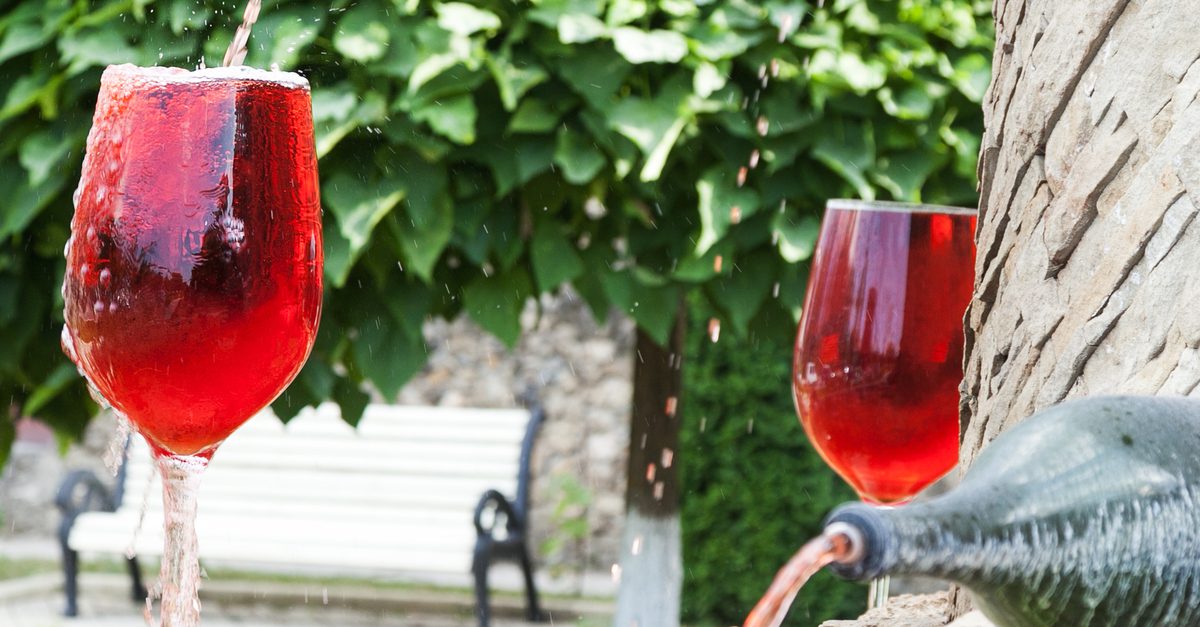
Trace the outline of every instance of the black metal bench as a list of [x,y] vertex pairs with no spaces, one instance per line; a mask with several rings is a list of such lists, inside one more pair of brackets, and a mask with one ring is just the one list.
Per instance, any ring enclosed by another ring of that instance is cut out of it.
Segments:
[[528,523],[532,452],[537,433],[544,419],[544,411],[536,401],[528,397],[526,403],[530,411],[530,419],[521,445],[515,498],[511,500],[495,488],[485,491],[474,511],[474,523],[477,535],[472,566],[475,581],[476,613],[480,627],[488,627],[490,619],[490,607],[488,581],[488,570],[495,561],[511,561],[519,564],[524,577],[526,593],[526,619],[540,623],[546,618],[540,607],[533,572],[529,542]]
[[[514,561],[523,569],[530,620],[541,619],[528,541],[528,515],[532,449],[545,414],[530,394],[525,409],[424,408],[371,405],[356,431],[343,423],[332,405],[301,414],[285,427],[271,415],[256,416],[223,444],[201,484],[198,528],[200,556],[205,563],[274,571],[378,575],[406,581],[445,584],[469,574],[474,584],[480,625],[488,625],[488,568],[497,561]],[[79,552],[123,555],[130,549],[144,556],[158,556],[162,549],[161,492],[145,442],[134,435],[111,492],[95,474],[85,470],[72,471],[60,487],[58,498],[67,616],[77,615]],[[136,557],[127,557],[134,601],[146,598]],[[142,485],[151,491],[143,513]],[[472,525],[465,515],[476,501]],[[126,485],[139,488],[131,495]]]

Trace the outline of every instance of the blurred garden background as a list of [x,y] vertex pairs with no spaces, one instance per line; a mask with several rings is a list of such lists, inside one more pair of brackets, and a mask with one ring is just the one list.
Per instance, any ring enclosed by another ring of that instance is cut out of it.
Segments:
[[[824,201],[841,196],[976,206],[975,170],[992,47],[990,3],[970,0],[466,0],[361,0],[324,3],[265,1],[246,64],[301,72],[311,82],[324,214],[326,291],[318,346],[298,379],[272,407],[282,419],[330,398],[353,423],[370,400],[458,404],[472,400],[448,394],[456,377],[492,377],[501,403],[532,383],[554,398],[556,381],[576,386],[548,403],[547,438],[587,452],[589,437],[605,438],[586,461],[603,469],[541,453],[534,494],[541,562],[546,572],[596,570],[617,563],[631,418],[632,385],[640,341],[667,345],[682,358],[676,481],[683,538],[683,621],[697,626],[739,623],[776,570],[834,504],[853,496],[811,450],[793,412],[789,383],[791,346]],[[50,425],[63,450],[83,435],[97,408],[61,349],[63,256],[83,151],[102,70],[107,64],[217,65],[241,17],[242,3],[192,0],[8,0],[0,3],[0,333],[1,459],[11,449],[21,417]],[[797,605],[789,625],[856,615],[864,603],[862,588],[822,577]],[[597,419],[587,388],[618,392],[614,410]],[[19,512],[0,511],[11,536]],[[573,346],[595,349],[576,366]],[[680,318],[686,320],[684,340],[671,335]],[[22,535],[50,534],[54,529],[21,528]]]

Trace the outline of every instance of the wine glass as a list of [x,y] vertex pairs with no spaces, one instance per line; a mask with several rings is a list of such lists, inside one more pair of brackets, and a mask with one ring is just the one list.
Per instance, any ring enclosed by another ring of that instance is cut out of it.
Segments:
[[[963,316],[973,289],[976,210],[939,206],[833,199],[827,203],[796,340],[793,365],[793,396],[805,432],[822,458],[869,503],[900,505],[950,471],[957,462],[959,437],[958,403],[964,345]],[[887,596],[887,581],[871,582],[870,607],[882,606]]]
[[186,70],[123,65],[108,67],[103,74],[66,249],[64,348],[99,396],[125,417],[148,442],[163,477],[166,540],[161,573],[163,626],[198,624],[196,541],[194,523],[198,480],[219,444],[240,425],[275,399],[298,373],[313,345],[320,313],[322,286],[322,233],[308,81],[295,74],[238,67]]

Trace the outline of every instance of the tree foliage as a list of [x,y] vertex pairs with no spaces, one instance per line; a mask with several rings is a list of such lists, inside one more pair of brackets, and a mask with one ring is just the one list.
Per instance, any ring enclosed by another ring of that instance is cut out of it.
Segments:
[[[980,102],[988,74],[986,5],[966,0],[831,0],[820,7],[798,0],[365,0],[318,3],[267,0],[246,63],[298,70],[311,79],[325,213],[326,309],[314,356],[275,408],[284,417],[327,397],[341,402],[348,420],[355,421],[372,390],[390,397],[425,361],[420,323],[429,316],[467,315],[511,346],[520,332],[519,314],[528,297],[571,283],[601,319],[615,306],[659,340],[666,338],[680,293],[698,293],[734,333],[791,325],[800,303],[820,208],[827,197],[857,196],[972,204]],[[18,414],[43,416],[65,434],[78,434],[93,409],[73,368],[59,352],[62,277],[73,190],[102,68],[112,62],[184,66],[218,62],[241,16],[241,2],[177,0],[27,0],[0,16],[0,304],[0,393]]]

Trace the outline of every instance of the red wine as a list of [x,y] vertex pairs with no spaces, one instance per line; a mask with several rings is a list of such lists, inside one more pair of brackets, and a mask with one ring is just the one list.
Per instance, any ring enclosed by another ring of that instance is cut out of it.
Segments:
[[963,210],[937,213],[919,211],[835,209],[827,210],[812,271],[794,356],[793,390],[798,412],[809,438],[823,458],[868,501],[887,503],[903,502],[950,470],[958,458],[958,385],[962,377],[963,336],[962,319],[973,287],[975,213]]
[[104,73],[76,201],[65,281],[66,348],[93,386],[144,435],[159,454],[207,455],[238,426],[277,397],[298,372],[313,345],[321,304],[322,248],[318,184],[308,83],[296,75],[235,68],[189,71],[115,65]]

